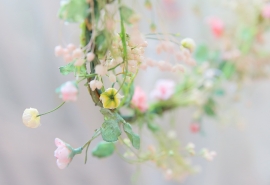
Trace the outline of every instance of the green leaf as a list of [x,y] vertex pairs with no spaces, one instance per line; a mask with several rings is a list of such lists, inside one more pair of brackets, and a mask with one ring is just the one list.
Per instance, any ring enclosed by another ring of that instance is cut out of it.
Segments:
[[199,45],[196,50],[195,53],[195,59],[200,63],[207,61],[209,58],[209,50],[207,46],[203,44],[204,45]]
[[111,41],[109,32],[105,30],[102,31],[97,35],[95,39],[96,47],[96,53],[100,56],[104,56],[106,53],[110,45]]
[[136,134],[134,133],[130,124],[128,123],[124,123],[123,127],[125,132],[130,140],[134,148],[139,149],[140,147],[140,137]]
[[236,69],[235,65],[233,63],[229,62],[225,61],[227,62],[223,62],[220,66],[220,68],[222,72],[225,77],[225,78],[230,79],[234,73],[235,73]]
[[61,2],[61,6],[58,13],[59,18],[65,20],[63,21],[72,22],[83,22],[86,17],[87,17],[89,8],[86,0],[67,0]]
[[115,146],[114,143],[110,142],[100,142],[92,151],[92,155],[96,157],[101,158],[107,157],[113,154],[114,150],[115,150]]
[[67,75],[72,72],[75,72],[76,69],[74,65],[74,62],[70,63],[65,66],[63,66],[58,69],[60,69],[60,73],[64,75]]
[[120,9],[122,17],[125,23],[126,21],[127,24],[131,24],[130,21],[131,16],[135,13],[134,12],[132,9],[125,6],[121,6]]
[[109,110],[109,109],[102,108],[100,111],[104,116],[105,118],[105,120],[113,120],[119,123],[124,123],[125,121],[117,112]]
[[204,108],[204,112],[209,116],[215,116],[216,115],[215,111],[216,107],[216,103],[215,102],[211,97],[205,105]]
[[101,134],[104,141],[111,142],[117,141],[119,136],[121,135],[121,131],[117,121],[112,119],[110,120],[106,120],[102,125],[101,130]]
[[158,125],[154,124],[150,122],[149,123],[148,121],[147,126],[152,132],[158,131],[159,129]]

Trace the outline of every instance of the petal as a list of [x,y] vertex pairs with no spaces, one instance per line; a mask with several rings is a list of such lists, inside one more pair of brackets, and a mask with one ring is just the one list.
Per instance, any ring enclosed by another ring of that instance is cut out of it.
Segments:
[[65,146],[65,143],[61,140],[59,138],[55,138],[55,144],[57,147],[64,146]]
[[67,167],[68,163],[60,163],[58,159],[56,162],[57,166],[61,169],[63,169]]

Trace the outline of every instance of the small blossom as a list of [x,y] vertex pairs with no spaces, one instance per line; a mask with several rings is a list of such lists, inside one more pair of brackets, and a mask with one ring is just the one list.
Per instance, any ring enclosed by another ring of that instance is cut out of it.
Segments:
[[37,109],[33,108],[28,108],[30,109],[25,109],[22,116],[22,120],[24,124],[28,127],[33,128],[38,128],[36,127],[40,126],[40,117],[38,117],[36,116],[40,114],[39,113]]
[[117,108],[120,104],[120,100],[122,97],[118,92],[117,94],[117,90],[114,88],[108,88],[107,90],[100,95],[100,100],[102,101],[103,105],[103,107],[109,109],[113,109]]
[[67,82],[60,87],[60,98],[64,99],[62,100],[65,101],[75,101],[77,100],[78,90],[78,89],[74,83],[70,81]]
[[60,56],[64,54],[63,51],[63,50],[62,46],[58,45],[60,46],[56,46],[55,49],[55,56]]
[[70,43],[70,44],[67,45],[67,49],[71,52],[75,50],[76,48],[76,46],[75,45]]
[[95,68],[95,72],[99,75],[103,76],[107,74],[107,72],[108,72],[106,67],[102,65],[97,65]]
[[262,16],[267,19],[269,19],[270,17],[270,3],[268,3],[264,5],[262,9]]
[[201,154],[206,160],[211,161],[212,161],[217,154],[215,151],[209,151],[208,149],[204,148],[203,150],[202,148]]
[[76,154],[80,154],[82,152],[82,148],[74,149],[68,144],[64,142],[58,138],[55,139],[55,144],[57,147],[58,148],[54,151],[54,155],[57,159],[56,163],[59,168],[62,169],[66,168],[72,160],[73,158]]
[[83,52],[80,48],[78,48],[74,50],[72,54],[73,58],[80,58],[82,56]]
[[186,147],[186,149],[190,155],[193,155],[191,156],[195,155],[195,151],[194,148],[195,150],[195,145],[192,143],[188,143]]
[[103,87],[103,83],[100,81],[96,81],[95,83],[97,84],[95,84],[97,89],[101,89]]
[[134,94],[131,101],[132,106],[136,107],[137,108],[142,112],[145,112],[146,111],[148,107],[147,103],[146,94],[141,88],[137,86],[135,89]]
[[64,59],[67,63],[72,62],[73,58],[70,54],[65,54],[64,57]]
[[216,17],[211,17],[207,19],[207,22],[210,26],[211,30],[215,37],[221,37],[224,31],[224,23],[220,18]]
[[85,62],[84,59],[80,58],[79,59],[78,58],[74,64],[74,66],[82,66],[84,63]]
[[90,87],[92,91],[95,91],[96,87],[97,89],[96,84],[96,80],[93,80],[89,82]]
[[161,100],[167,100],[173,95],[175,86],[175,82],[171,80],[159,80],[156,84],[155,89],[151,92],[151,96],[156,99]]
[[181,46],[190,50],[190,52],[193,52],[195,50],[196,46],[196,45],[193,39],[189,38],[186,38],[181,41]]
[[87,61],[91,62],[92,61],[94,60],[95,56],[96,55],[92,52],[91,52],[89,53],[88,53],[86,57],[87,57]]
[[191,123],[190,126],[190,131],[193,133],[198,133],[200,130],[200,125],[197,123]]

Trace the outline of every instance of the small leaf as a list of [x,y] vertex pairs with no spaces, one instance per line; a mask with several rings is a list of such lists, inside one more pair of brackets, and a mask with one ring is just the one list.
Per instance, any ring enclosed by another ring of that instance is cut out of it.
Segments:
[[207,61],[209,58],[209,50],[207,46],[205,45],[199,45],[196,50],[195,53],[195,59],[200,63]]
[[67,75],[72,72],[75,72],[76,69],[74,65],[74,62],[70,63],[65,66],[63,66],[58,69],[60,69],[60,73],[64,75]]
[[125,6],[121,6],[120,9],[122,17],[125,23],[126,22],[128,24],[130,24],[130,19],[131,17],[134,13],[135,12],[131,9]]
[[61,6],[58,13],[59,18],[63,19],[64,21],[71,22],[83,22],[86,17],[87,17],[88,13],[88,5],[86,0],[66,0],[61,2]]
[[101,130],[101,134],[104,141],[111,142],[117,141],[119,136],[121,135],[121,131],[117,121],[112,119],[110,120],[106,120],[102,125]]
[[214,100],[210,98],[204,107],[204,112],[209,116],[215,116],[216,115],[215,111],[216,105]]
[[134,148],[139,149],[140,147],[140,137],[136,134],[134,133],[130,124],[128,123],[124,123],[123,127],[125,132],[130,140]]
[[225,61],[227,62],[223,62],[220,66],[220,68],[222,72],[225,77],[225,78],[230,79],[234,73],[235,73],[236,69],[235,65],[233,63],[229,62]]
[[148,121],[147,126],[150,130],[154,132],[159,130],[159,129],[158,125],[154,124],[150,122],[149,123]]
[[108,156],[112,155],[115,149],[115,147],[114,143],[110,142],[100,142],[92,151],[92,155],[97,157],[100,158],[108,157]]

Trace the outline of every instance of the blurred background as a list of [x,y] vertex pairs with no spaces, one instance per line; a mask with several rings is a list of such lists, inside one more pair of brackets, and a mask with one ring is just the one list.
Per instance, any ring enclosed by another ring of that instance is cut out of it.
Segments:
[[[86,88],[80,86],[80,95],[77,103],[68,103],[57,111],[41,118],[42,126],[36,129],[30,129],[24,126],[21,119],[24,109],[31,107],[36,108],[41,112],[45,112],[57,106],[61,101],[55,91],[58,86],[67,80],[71,80],[72,76],[62,76],[57,69],[65,63],[60,59],[54,56],[54,46],[61,44],[65,45],[71,42],[79,45],[78,36],[80,32],[77,24],[66,25],[56,17],[59,6],[59,1],[33,0],[0,0],[0,92],[0,184],[5,185],[56,185],[60,184],[71,185],[77,184],[84,185],[88,184],[103,185],[107,184],[114,185],[125,185],[132,184],[132,179],[137,175],[135,171],[139,170],[139,177],[136,183],[144,185],[161,185],[166,184],[171,185],[180,183],[165,180],[163,174],[159,169],[146,165],[136,166],[128,164],[120,159],[117,155],[101,160],[89,156],[88,163],[84,165],[84,155],[77,155],[67,169],[61,170],[56,166],[56,160],[53,153],[56,148],[53,140],[58,137],[78,148],[90,138],[96,128],[100,126],[103,118],[92,102]],[[269,80],[257,80],[244,85],[241,95],[241,101],[231,105],[238,117],[224,125],[220,125],[214,120],[204,120],[205,135],[195,135],[190,133],[189,128],[190,119],[192,110],[188,109],[182,109],[177,112],[178,138],[184,146],[191,141],[199,148],[206,147],[217,152],[217,156],[212,163],[196,157],[191,163],[201,169],[199,173],[188,177],[182,184],[191,185],[270,185],[270,179],[270,115],[270,85]],[[198,43],[207,40],[200,28],[202,23],[195,17],[191,15],[192,5],[196,0],[188,1],[177,0],[177,7],[173,10],[181,15],[176,19],[172,17],[167,23],[171,32],[181,32],[183,35],[194,38]],[[152,70],[140,73],[136,83],[149,92],[153,87],[156,80],[163,77],[170,78],[176,78],[176,76]],[[197,0],[203,10],[212,11],[208,4],[204,4],[201,0]],[[90,150],[100,139],[99,138],[90,146]],[[150,43],[149,48],[154,48],[154,44]],[[148,138],[146,133],[141,140]],[[154,53],[147,54],[154,57]],[[168,118],[166,114],[164,121]],[[218,10],[213,10],[210,14]]]

